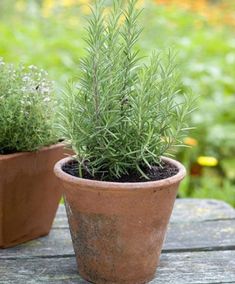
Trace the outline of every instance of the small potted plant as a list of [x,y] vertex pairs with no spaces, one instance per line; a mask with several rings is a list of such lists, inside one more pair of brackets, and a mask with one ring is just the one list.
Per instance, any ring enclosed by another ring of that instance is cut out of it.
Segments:
[[64,101],[61,111],[61,124],[64,135],[70,141],[76,156],[63,159],[55,164],[55,173],[63,185],[63,191],[72,239],[80,275],[93,283],[145,283],[153,278],[158,262],[167,226],[176,196],[178,185],[185,175],[185,168],[178,162],[162,155],[169,156],[173,147],[181,145],[185,132],[188,128],[187,123],[188,116],[192,109],[190,97],[180,93],[179,87],[180,83],[175,68],[174,58],[168,52],[164,57],[154,52],[148,63],[142,63],[135,45],[140,34],[137,22],[139,11],[135,8],[136,0],[125,1],[114,1],[109,15],[102,1],[95,2],[87,30],[87,56],[81,61],[80,80],[72,84],[65,93]]
[[52,224],[61,195],[58,189],[58,182],[54,175],[53,170],[54,163],[63,157],[63,143],[57,143],[55,132],[52,126],[54,109],[51,91],[52,84],[47,78],[46,72],[35,67],[36,66],[24,67],[23,65],[16,67],[6,63],[0,58],[0,248],[4,248],[16,245],[29,240],[48,234]]

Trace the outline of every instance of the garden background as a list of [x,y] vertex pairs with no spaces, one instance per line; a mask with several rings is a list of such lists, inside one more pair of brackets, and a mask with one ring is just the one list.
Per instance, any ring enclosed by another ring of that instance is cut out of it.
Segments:
[[[141,39],[141,47],[146,55],[153,49],[166,49],[171,46],[178,52],[178,62],[183,80],[182,88],[190,87],[195,95],[198,96],[198,107],[192,117],[192,124],[196,127],[185,140],[186,144],[192,148],[182,148],[178,153],[178,158],[187,166],[189,175],[181,186],[179,196],[184,197],[215,198],[224,200],[235,207],[235,60],[235,0],[229,0],[150,0],[148,1],[139,1],[139,6],[146,8],[142,14],[142,24],[144,28]],[[76,76],[79,59],[84,53],[83,48],[84,16],[89,14],[89,0],[0,0],[0,56],[7,62],[30,64],[36,65],[48,71],[51,79],[55,81],[55,90],[58,96],[68,79]]]

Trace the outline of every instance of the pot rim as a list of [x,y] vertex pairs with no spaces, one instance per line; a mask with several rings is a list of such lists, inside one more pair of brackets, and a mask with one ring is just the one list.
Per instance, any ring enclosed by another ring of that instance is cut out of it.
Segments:
[[173,165],[178,168],[178,173],[175,175],[165,179],[155,181],[137,182],[117,182],[103,181],[87,179],[73,176],[63,171],[62,168],[65,164],[74,159],[73,157],[69,157],[61,159],[55,164],[54,168],[54,172],[57,177],[63,181],[71,184],[80,185],[82,190],[85,187],[95,190],[99,189],[106,190],[116,190],[114,191],[123,190],[130,190],[152,188],[156,189],[162,187],[167,187],[173,184],[178,183],[184,178],[186,174],[186,170],[184,166],[180,162],[170,158],[162,156],[162,160],[167,162]]
[[66,147],[67,143],[66,145],[64,142],[58,142],[47,146],[45,146],[33,151],[28,151],[18,152],[7,154],[0,154],[0,160],[8,159],[13,158],[20,156],[27,155],[34,155],[38,153],[61,147]]

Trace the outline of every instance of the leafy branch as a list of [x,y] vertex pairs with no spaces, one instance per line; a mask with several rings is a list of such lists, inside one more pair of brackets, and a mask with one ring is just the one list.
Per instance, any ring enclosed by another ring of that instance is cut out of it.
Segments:
[[175,57],[170,51],[164,54],[154,52],[147,63],[143,63],[136,46],[142,30],[138,25],[139,11],[135,8],[137,0],[130,0],[126,1],[116,0],[108,14],[103,1],[97,1],[92,11],[91,16],[88,22],[86,44],[87,42],[87,56],[81,60],[79,78],[78,82],[70,84],[64,95],[64,103],[61,114],[63,135],[70,141],[77,156],[81,176],[84,170],[95,176],[100,175],[104,180],[118,178],[133,171],[137,172],[142,176],[147,178],[145,173],[146,169],[161,163],[161,155],[172,155],[174,147],[183,145],[182,140],[188,129],[187,121],[193,108],[192,95],[183,94],[179,87],[181,82],[177,72]]

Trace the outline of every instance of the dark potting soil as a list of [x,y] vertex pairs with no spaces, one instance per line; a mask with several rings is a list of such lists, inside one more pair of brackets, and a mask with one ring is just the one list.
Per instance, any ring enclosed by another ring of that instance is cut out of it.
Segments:
[[17,152],[17,150],[9,148],[2,148],[4,149],[0,149],[0,155],[7,155],[12,154]]
[[[114,179],[110,180],[106,178],[107,179],[104,178],[102,174],[94,176],[93,176],[86,171],[83,171],[83,175],[82,177],[86,179],[96,180],[100,180],[114,182],[142,182],[155,181],[165,179],[173,176],[177,174],[178,172],[178,168],[173,165],[166,162],[162,162],[161,165],[152,166],[151,168],[142,169],[149,179],[147,179],[143,177],[137,172],[133,171],[126,175],[124,175],[118,179]],[[78,162],[75,160],[73,160],[63,166],[62,169],[65,172],[73,176],[78,177],[79,177],[78,170]]]

